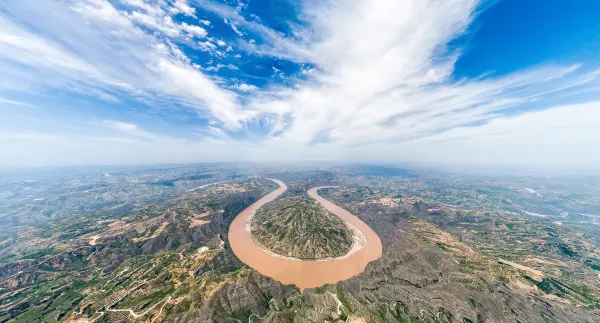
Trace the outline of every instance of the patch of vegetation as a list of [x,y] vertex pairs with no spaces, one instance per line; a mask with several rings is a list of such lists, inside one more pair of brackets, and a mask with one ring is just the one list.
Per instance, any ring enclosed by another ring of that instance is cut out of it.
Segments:
[[579,256],[579,254],[571,249],[569,246],[563,243],[559,243],[558,246],[559,250],[564,254],[570,257],[574,257]]
[[305,195],[287,197],[270,203],[260,208],[252,218],[251,229],[253,238],[265,248],[280,255],[303,259],[318,259],[341,256],[349,252],[352,245],[352,233],[340,218],[329,212],[315,200]]

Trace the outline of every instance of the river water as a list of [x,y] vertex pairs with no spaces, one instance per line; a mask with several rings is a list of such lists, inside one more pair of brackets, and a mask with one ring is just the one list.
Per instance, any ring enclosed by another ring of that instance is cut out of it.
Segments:
[[307,193],[322,204],[328,210],[360,230],[366,239],[366,246],[346,256],[330,260],[308,261],[293,259],[287,259],[270,254],[264,251],[253,240],[248,229],[247,222],[254,212],[263,205],[272,201],[287,190],[287,186],[281,181],[274,179],[269,179],[280,185],[278,189],[266,195],[240,213],[231,224],[228,235],[232,250],[240,260],[259,272],[284,284],[294,284],[301,289],[318,287],[327,284],[331,284],[348,279],[361,273],[368,263],[379,258],[382,253],[382,246],[379,237],[369,226],[347,211],[316,194],[318,190],[327,186],[311,188]]

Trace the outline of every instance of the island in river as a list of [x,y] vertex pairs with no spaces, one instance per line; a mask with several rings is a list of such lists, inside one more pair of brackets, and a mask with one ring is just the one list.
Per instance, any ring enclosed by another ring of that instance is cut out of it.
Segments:
[[261,207],[250,220],[252,237],[262,248],[281,256],[307,260],[313,260],[340,257],[346,255],[352,247],[353,242],[351,229],[340,218],[328,211],[319,202],[305,194],[290,196],[276,200]]
[[368,263],[379,258],[382,253],[381,241],[375,232],[367,225],[349,212],[319,196],[317,191],[328,186],[311,188],[307,193],[328,211],[337,216],[352,232],[353,241],[352,246],[345,255],[311,260],[283,256],[267,250],[253,239],[251,231],[251,220],[257,210],[264,205],[273,201],[287,190],[287,186],[282,181],[271,179],[281,187],[265,196],[244,210],[235,218],[230,227],[228,235],[232,250],[240,260],[264,275],[277,280],[285,284],[294,284],[302,289],[316,287],[348,279],[361,273]]

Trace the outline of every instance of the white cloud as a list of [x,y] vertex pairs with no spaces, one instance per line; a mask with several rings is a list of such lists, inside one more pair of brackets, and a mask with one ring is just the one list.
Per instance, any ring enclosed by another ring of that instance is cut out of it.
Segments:
[[203,38],[207,36],[207,32],[204,28],[194,25],[190,25],[185,22],[181,24],[183,30],[184,30],[189,34],[192,36],[198,37],[199,38]]
[[[165,15],[165,11],[157,4],[152,5],[142,0],[121,0],[125,5],[136,8],[144,10],[144,11],[153,16],[161,16]],[[98,4],[96,5],[108,6],[107,4],[103,4],[103,2],[101,1],[90,1],[93,3]]]
[[[274,112],[281,115],[291,114],[293,118],[286,132],[273,140],[294,142],[298,145],[307,144],[320,134],[327,133],[329,144],[348,148],[386,140],[393,147],[396,142],[425,137],[440,131],[472,122],[484,122],[498,116],[502,110],[527,103],[532,98],[553,89],[587,84],[594,76],[577,76],[577,67],[544,67],[500,77],[457,82],[450,79],[457,56],[444,52],[445,44],[464,31],[471,21],[477,1],[462,0],[449,2],[421,1],[381,1],[348,3],[312,7],[307,14],[312,17],[311,30],[320,32],[305,50],[314,54],[308,56],[317,68],[312,70],[309,82],[300,83],[295,87],[276,91],[277,99],[257,97],[254,106],[268,114]],[[281,71],[273,66],[274,75],[280,75]]]
[[[600,120],[600,101],[581,104],[559,106],[544,110],[497,118],[484,125],[475,127],[458,127],[445,132],[412,141],[395,144],[402,151],[411,151],[410,161],[442,164],[449,163],[460,165],[524,166],[542,168],[580,167],[591,168],[600,161],[600,155],[593,148],[600,139],[600,131],[596,131]],[[364,147],[380,157],[389,160],[400,157],[400,153],[393,153],[386,156],[377,150],[382,148],[382,144],[371,147]],[[441,155],[444,159],[440,160]]]
[[285,74],[279,69],[275,67],[272,67],[272,69],[274,73],[272,76],[273,77],[277,76],[281,78],[284,78],[285,76]]
[[245,83],[241,83],[241,84],[236,85],[236,89],[237,87],[240,91],[247,92],[252,92],[257,90],[257,87],[254,85],[250,85]]
[[173,2],[173,6],[170,10],[171,12],[176,14],[179,13],[183,14],[187,16],[195,17],[195,8],[191,7],[188,3],[187,0],[176,0]]
[[[158,69],[164,82],[163,86],[168,87],[170,92],[179,96],[183,101],[192,106],[199,101],[210,107],[214,116],[219,120],[223,122],[226,127],[235,128],[240,126],[240,121],[249,118],[254,112],[240,110],[235,99],[235,94],[224,90],[219,87],[205,75],[196,71],[193,67],[163,59],[159,62]],[[201,89],[194,92],[193,89]]]
[[35,106],[25,102],[24,102],[12,100],[0,97],[0,106],[5,105],[24,106],[29,107],[33,107]]
[[212,52],[217,48],[216,45],[211,42],[207,40],[208,41],[200,42],[198,43],[199,47],[202,51],[211,52]]
[[[133,21],[146,27],[153,30],[158,31],[170,37],[175,37],[179,36],[184,32],[192,37],[203,38],[207,36],[207,31],[203,28],[199,26],[189,24],[185,22],[179,23],[175,22],[172,17],[170,14],[175,14],[182,12],[180,8],[176,7],[172,7],[166,11],[159,7],[158,6],[154,7],[138,0],[128,0],[131,1],[135,1],[138,7],[142,8],[147,12],[134,11],[128,14],[129,18]],[[181,1],[173,3],[181,5]]]
[[[48,87],[93,94],[106,100],[115,102],[120,92],[125,91],[141,99],[169,97],[184,105],[215,118],[228,127],[239,127],[241,118],[245,117],[247,113],[238,113],[239,106],[235,94],[221,88],[212,80],[193,67],[190,61],[176,45],[167,39],[157,38],[145,32],[136,25],[153,26],[169,35],[177,35],[182,27],[166,16],[157,21],[155,14],[160,16],[160,9],[141,8],[145,13],[135,11],[131,13],[120,11],[104,0],[90,0],[83,2],[75,2],[71,9],[68,3],[38,3],[11,1],[4,4],[2,10],[9,12],[15,21],[0,16],[0,68],[10,83],[0,83],[6,90],[33,92]],[[141,2],[132,0],[129,4],[139,7]],[[25,65],[28,69],[16,68],[14,64]],[[29,25],[20,25],[17,21],[29,21]],[[188,30],[198,30],[187,25]]]
[[[149,132],[142,129],[137,125],[132,123],[116,120],[104,120],[99,124],[106,127],[111,130],[115,130],[118,132],[109,131],[110,135],[107,134],[103,136],[96,136],[96,138],[107,139],[126,140],[130,142],[140,141],[149,141],[158,143],[171,142],[182,142],[183,140],[170,137]],[[79,138],[90,138],[89,134],[88,135],[79,136]],[[94,127],[92,123],[91,127]]]
[[226,67],[224,66],[226,65],[218,63],[220,64],[214,65],[216,66],[211,66],[205,69],[208,71],[215,71],[215,72],[220,70],[221,68]]
[[174,22],[170,16],[155,16],[147,14],[142,13],[138,11],[133,11],[129,16],[132,20],[148,28],[156,30],[161,32],[169,36],[178,36],[181,31],[180,27]]
[[[188,24],[187,22],[178,23],[173,20],[173,15],[182,14],[188,16],[195,17],[195,8],[191,7],[186,0],[176,0],[170,3],[170,7],[168,2],[148,2],[141,0],[122,0],[126,5],[137,9],[128,13],[129,19],[150,29],[161,32],[168,36],[173,37],[179,36],[182,32],[186,32],[189,36],[201,38],[205,37],[207,33],[205,29],[198,26]],[[92,2],[97,6],[110,7],[110,4],[101,0],[93,0]],[[80,3],[74,6],[77,8],[86,7],[87,5]]]
[[129,133],[133,133],[137,130],[137,126],[134,124],[129,123],[120,121],[109,120],[105,120],[104,123],[111,127],[112,127],[120,131],[126,132]]
[[245,34],[245,33],[239,30],[235,24],[232,23],[230,24],[232,28],[234,31],[235,32],[240,36],[246,35]]
[[[104,0],[89,0],[72,4],[75,15],[61,4],[41,2],[34,5],[16,1],[5,6],[11,15],[0,17],[0,68],[11,82],[0,82],[0,89],[51,86],[81,90],[111,99],[123,90],[138,97],[174,98],[184,106],[197,109],[214,122],[202,134],[223,139],[219,141],[190,142],[144,132],[136,124],[107,120],[101,124],[119,132],[118,139],[66,138],[72,144],[54,148],[63,153],[94,141],[107,156],[95,156],[104,160],[110,160],[112,147],[117,141],[120,149],[129,149],[123,160],[142,162],[145,157],[155,161],[185,161],[196,161],[207,155],[223,159],[233,159],[242,154],[254,159],[337,159],[476,164],[539,164],[574,165],[600,163],[600,153],[591,148],[599,141],[600,103],[593,100],[585,104],[555,104],[552,99],[597,91],[597,73],[579,65],[543,65],[505,75],[456,80],[453,75],[459,52],[448,51],[447,44],[465,31],[472,21],[480,2],[476,0],[384,0],[345,2],[309,2],[300,14],[306,25],[292,27],[293,36],[288,37],[260,24],[258,18],[247,22],[238,9],[207,1],[193,3],[220,16],[239,36],[251,35],[259,41],[237,39],[235,49],[303,63],[298,79],[284,75],[278,67],[272,67],[273,76],[285,79],[263,89],[243,82],[243,77],[230,80],[210,77],[200,71],[216,72],[223,68],[238,69],[223,59],[232,48],[225,41],[208,37],[205,28],[176,22],[171,14],[195,15],[186,1],[158,1],[124,0],[128,10],[120,11]],[[264,141],[252,144],[235,142],[226,133],[254,123],[271,126],[270,134]],[[211,54],[214,62],[193,63],[175,43],[187,36],[204,39],[193,41],[194,46]],[[22,144],[50,137],[12,133]],[[34,72],[22,72],[7,62],[28,65]],[[16,17],[36,26],[32,29],[5,17]],[[191,154],[195,148],[203,153]]]
[[[310,53],[304,56],[316,68],[310,68],[309,80],[288,88],[274,88],[271,96],[256,96],[250,106],[264,112],[264,116],[277,115],[271,134],[278,134],[263,144],[278,147],[294,147],[298,152],[321,136],[325,141],[311,148],[314,153],[321,147],[344,158],[359,158],[371,155],[373,159],[390,161],[409,160],[413,161],[426,160],[431,162],[440,156],[452,156],[455,162],[465,163],[479,151],[483,152],[477,160],[482,163],[494,163],[499,154],[511,155],[515,162],[532,163],[537,159],[530,153],[536,150],[524,145],[515,153],[507,153],[515,139],[506,139],[501,146],[497,138],[486,143],[491,148],[483,149],[482,145],[461,145],[455,154],[439,143],[441,138],[454,132],[453,128],[469,133],[466,137],[484,140],[491,135],[484,130],[500,121],[510,124],[523,120],[550,128],[558,118],[548,118],[541,122],[543,113],[526,119],[529,104],[543,97],[589,85],[596,80],[597,72],[582,72],[580,66],[544,66],[499,77],[488,77],[471,80],[454,81],[451,76],[457,56],[445,50],[446,44],[465,30],[472,20],[478,1],[465,0],[449,2],[421,1],[383,1],[346,3],[309,7],[306,15],[312,17],[310,29],[319,33],[306,36],[313,40],[303,49],[281,54]],[[574,133],[589,136],[593,128],[574,126],[573,131],[560,133],[575,143]],[[502,119],[508,109],[521,109],[522,117],[511,119]],[[589,146],[576,154],[565,144],[564,148],[582,159],[589,151]],[[589,119],[593,108],[578,111]],[[565,160],[559,158],[561,149],[555,149],[556,160]],[[274,75],[280,75],[281,71],[273,66]],[[538,136],[554,137],[546,131]],[[552,112],[553,107],[547,102],[545,108]],[[560,109],[567,111],[576,108],[569,106]],[[549,142],[565,142],[561,140],[548,139]]]
[[238,12],[246,8],[247,7],[247,3],[245,3],[242,1],[238,0],[237,2],[236,11],[238,11]]
[[238,36],[242,36],[246,34],[245,33],[238,29],[238,28],[235,23],[232,22],[227,20],[228,19],[224,19],[224,22],[229,25],[236,34],[238,34]]
[[263,25],[256,21],[249,21],[244,18],[236,8],[232,8],[212,1],[196,1],[195,4],[224,18],[224,22],[230,25],[234,31],[240,36],[244,36],[246,34],[237,27],[242,26],[246,29],[260,35],[265,41],[260,46],[256,46],[254,38],[242,48],[255,54],[274,56],[295,61],[309,61],[313,54],[307,47],[310,42],[310,40],[303,36],[302,33],[297,33],[296,37],[292,39],[287,38],[281,33]]

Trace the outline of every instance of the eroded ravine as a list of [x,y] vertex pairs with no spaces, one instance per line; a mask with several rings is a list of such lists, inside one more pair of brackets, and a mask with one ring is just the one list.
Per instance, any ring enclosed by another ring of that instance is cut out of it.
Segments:
[[317,194],[317,190],[331,186],[316,187],[309,190],[308,194],[319,202],[329,211],[333,213],[360,231],[366,242],[359,248],[354,248],[345,256],[332,259],[315,261],[306,261],[281,257],[266,252],[254,242],[247,224],[253,213],[265,204],[274,200],[288,189],[284,182],[274,179],[269,179],[279,185],[279,188],[263,197],[240,213],[231,224],[228,235],[231,247],[233,251],[239,259],[262,274],[286,284],[294,284],[302,289],[322,286],[329,283],[333,283],[350,278],[357,275],[363,271],[368,263],[379,258],[382,253],[382,246],[379,237],[369,226],[347,211],[323,198]]

